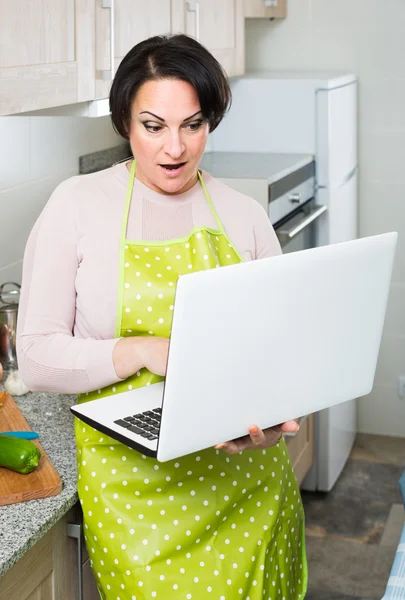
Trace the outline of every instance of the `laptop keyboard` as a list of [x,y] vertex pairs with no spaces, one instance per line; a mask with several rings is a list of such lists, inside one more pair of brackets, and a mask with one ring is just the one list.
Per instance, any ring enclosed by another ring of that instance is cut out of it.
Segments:
[[113,422],[122,427],[147,439],[152,440],[157,439],[159,432],[161,416],[161,408],[157,408],[147,411],[133,415],[127,416]]

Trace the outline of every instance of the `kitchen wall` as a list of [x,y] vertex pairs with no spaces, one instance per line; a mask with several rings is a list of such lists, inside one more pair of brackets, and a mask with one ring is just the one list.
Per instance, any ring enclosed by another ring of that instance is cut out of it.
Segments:
[[123,141],[113,132],[109,117],[94,119],[66,117],[40,117],[16,116],[14,117],[0,117],[0,284],[10,280],[20,282],[23,254],[26,241],[32,227],[55,187],[63,180],[78,173],[80,155],[114,146]]
[[359,76],[359,100],[360,234],[364,236],[397,229],[400,236],[388,312],[373,392],[358,402],[359,432],[405,436],[405,401],[398,398],[396,391],[397,374],[405,374],[405,60],[405,2],[401,0],[338,0],[288,0],[288,18],[281,23],[258,20],[247,21],[247,69],[304,70],[340,70],[354,72]]

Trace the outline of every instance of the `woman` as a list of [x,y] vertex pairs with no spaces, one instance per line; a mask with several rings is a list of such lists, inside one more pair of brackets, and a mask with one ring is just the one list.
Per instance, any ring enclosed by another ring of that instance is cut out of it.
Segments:
[[[209,133],[218,125],[230,103],[230,90],[222,69],[210,53],[192,38],[181,35],[154,37],[135,46],[122,61],[112,85],[110,103],[114,129],[129,140],[135,159],[94,174],[68,179],[57,188],[33,230],[26,249],[19,328],[19,362],[23,378],[31,389],[78,393],[82,402],[160,381],[165,373],[176,279],[182,273],[279,254],[281,249],[264,210],[255,202],[197,170]],[[252,425],[247,436],[165,464],[146,457],[77,420],[75,424],[78,464],[78,490],[84,516],[86,542],[101,597],[107,600],[189,598],[298,600],[306,595],[306,571],[303,512],[299,492],[281,432],[297,429],[295,421],[264,431]]]

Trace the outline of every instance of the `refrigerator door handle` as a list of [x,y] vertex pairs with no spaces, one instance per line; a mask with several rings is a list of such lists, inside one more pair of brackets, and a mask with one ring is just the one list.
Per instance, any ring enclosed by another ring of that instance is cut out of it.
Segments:
[[342,186],[348,183],[356,174],[357,170],[357,166],[355,166],[342,180],[340,185]]
[[[357,174],[358,166],[356,165],[351,171],[347,173],[341,181],[335,186],[333,187],[338,188],[342,187],[348,183]],[[326,185],[317,185],[316,187],[317,191],[319,189],[327,189],[330,187]]]

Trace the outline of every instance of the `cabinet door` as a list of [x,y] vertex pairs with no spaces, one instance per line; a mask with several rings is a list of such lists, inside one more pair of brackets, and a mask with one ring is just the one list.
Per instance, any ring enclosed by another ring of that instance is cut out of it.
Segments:
[[244,7],[243,0],[200,0],[195,2],[184,2],[184,32],[199,40],[215,57],[222,65],[229,76],[235,76],[244,74],[245,55],[244,38]]
[[76,509],[72,509],[45,534],[31,549],[27,551],[17,563],[0,578],[0,600],[71,600],[78,597],[77,561],[77,542],[67,537],[66,524],[76,518]]
[[0,115],[13,114],[88,100],[94,98],[94,0],[1,0],[0,8]]
[[90,563],[89,558],[84,563],[82,567],[83,587],[83,600],[100,600],[100,597]]
[[[111,66],[111,55],[113,51],[113,63],[115,72],[123,58],[132,47],[141,41],[149,37],[160,34],[170,33],[172,28],[171,17],[171,0],[133,0],[115,0],[112,4],[115,13],[111,15],[111,0],[96,0],[96,98],[104,98],[108,97],[112,79]],[[113,28],[113,42],[111,45],[111,28]],[[103,5],[108,7],[103,9]]]

